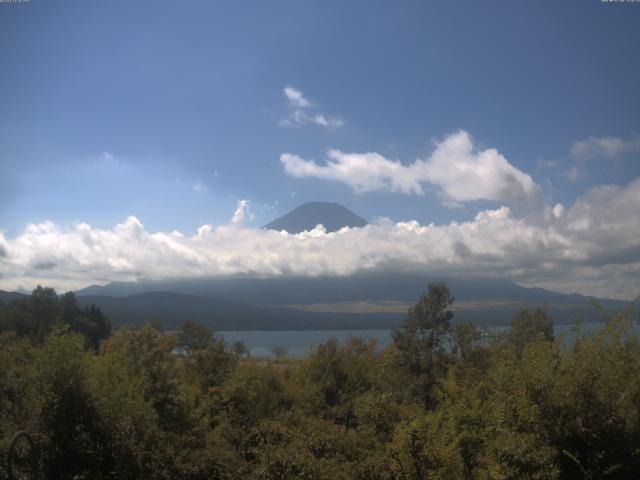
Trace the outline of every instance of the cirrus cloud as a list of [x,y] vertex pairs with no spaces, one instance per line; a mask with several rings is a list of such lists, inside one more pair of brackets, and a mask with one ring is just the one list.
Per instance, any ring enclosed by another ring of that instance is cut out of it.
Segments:
[[627,153],[640,151],[640,135],[636,135],[630,139],[625,139],[611,136],[597,137],[589,137],[588,139],[575,142],[572,147],[571,151],[571,155],[578,160],[586,160],[594,158],[604,158],[615,159]]
[[299,126],[306,124],[313,124],[330,129],[340,127],[345,123],[342,119],[318,112],[314,112],[316,105],[304,96],[303,92],[294,87],[288,86],[283,89],[283,93],[287,100],[289,110],[285,118],[279,120],[279,125],[285,127]]

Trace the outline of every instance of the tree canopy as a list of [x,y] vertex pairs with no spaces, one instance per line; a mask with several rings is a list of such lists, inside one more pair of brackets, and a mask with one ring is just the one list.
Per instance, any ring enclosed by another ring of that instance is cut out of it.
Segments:
[[518,312],[506,333],[490,336],[471,325],[453,323],[453,298],[445,284],[431,284],[408,313],[405,321],[393,334],[393,344],[382,350],[372,339],[356,337],[342,343],[334,339],[318,346],[302,358],[259,359],[247,356],[246,346],[230,346],[207,327],[187,321],[178,332],[163,332],[151,324],[111,332],[107,318],[95,307],[79,307],[73,294],[58,295],[51,289],[37,288],[30,297],[0,307],[0,479],[7,476],[6,452],[14,432],[25,429],[37,445],[41,478],[72,479],[361,479],[635,479],[640,468],[640,345],[633,333],[631,320],[620,315],[593,333],[581,332],[570,343],[554,337],[552,321],[543,310]]

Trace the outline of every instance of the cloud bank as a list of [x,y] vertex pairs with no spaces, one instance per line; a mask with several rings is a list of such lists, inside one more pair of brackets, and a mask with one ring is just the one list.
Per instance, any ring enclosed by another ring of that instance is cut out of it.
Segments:
[[384,191],[420,195],[424,193],[424,184],[431,185],[437,189],[445,204],[452,205],[475,200],[490,200],[518,207],[524,206],[539,207],[543,205],[540,190],[530,176],[510,164],[504,156],[492,148],[481,150],[475,147],[470,135],[464,131],[459,131],[436,143],[436,148],[428,159],[419,159],[406,166],[397,160],[388,159],[377,153],[345,153],[339,150],[329,150],[326,161],[323,165],[290,153],[281,154],[280,160],[287,174],[300,178],[317,178],[336,181],[346,184],[356,192]]
[[[431,274],[492,276],[563,291],[623,298],[634,298],[640,291],[640,184],[639,178],[625,186],[600,186],[589,191],[569,207],[547,207],[534,217],[519,217],[507,207],[481,211],[471,221],[441,225],[422,225],[415,221],[395,223],[382,220],[362,228],[326,233],[322,227],[298,234],[246,228],[241,223],[217,226],[203,225],[194,236],[176,232],[149,232],[135,216],[109,229],[94,228],[85,223],[63,226],[48,222],[29,225],[20,235],[10,239],[0,233],[0,289],[32,288],[37,283],[52,285],[59,289],[79,288],[93,283],[179,277],[204,277],[216,275],[250,274],[258,276],[296,275],[347,275],[362,271],[415,271]],[[238,218],[245,207],[239,204]]]

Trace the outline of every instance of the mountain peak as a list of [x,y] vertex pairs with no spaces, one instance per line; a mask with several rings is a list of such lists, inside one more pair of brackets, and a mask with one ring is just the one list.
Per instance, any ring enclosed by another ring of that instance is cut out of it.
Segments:
[[327,202],[314,202],[305,203],[283,216],[276,219],[262,228],[277,230],[279,231],[284,230],[290,233],[299,233],[306,230],[311,230],[321,223],[328,232],[336,231],[344,227],[361,227],[366,226],[368,222],[364,219],[345,207],[337,203]]

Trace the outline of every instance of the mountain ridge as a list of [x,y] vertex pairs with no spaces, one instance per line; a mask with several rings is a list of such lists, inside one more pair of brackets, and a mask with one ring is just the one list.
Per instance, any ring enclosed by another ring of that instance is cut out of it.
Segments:
[[[536,287],[525,287],[508,280],[485,278],[436,276],[418,273],[377,273],[355,273],[349,276],[281,277],[258,278],[245,275],[191,279],[153,280],[143,280],[136,282],[115,282],[102,286],[93,285],[77,291],[77,295],[94,295],[125,296],[152,291],[165,291],[225,299],[241,303],[260,305],[302,304],[367,300],[374,301],[415,301],[426,288],[429,282],[440,281],[447,283],[456,299],[465,301],[484,300],[510,300],[572,303],[577,300],[586,302],[589,297],[575,293],[566,294]],[[628,301],[602,298],[595,300],[622,304]]]
[[12,291],[8,291],[0,290],[0,303],[8,303],[14,300],[26,297],[27,295],[24,294],[19,292]]
[[[75,292],[80,306],[97,305],[110,317],[115,327],[127,324],[138,325],[151,321],[159,321],[167,328],[176,328],[185,320],[198,321],[218,331],[239,330],[334,330],[349,329],[358,330],[396,328],[407,313],[400,307],[389,310],[389,304],[376,297],[387,286],[385,293],[399,293],[389,286],[413,289],[395,304],[412,305],[427,287],[428,279],[421,275],[413,278],[411,283],[406,282],[409,278],[405,273],[405,282],[401,282],[399,276],[381,275],[366,282],[363,274],[345,278],[300,279],[258,279],[244,278],[232,283],[227,279],[192,280],[178,288],[191,291],[195,284],[201,287],[200,294],[167,290],[167,282],[128,284],[118,284],[119,292],[110,291],[108,287],[90,287],[84,291]],[[575,294],[568,295],[536,288],[529,289],[508,281],[448,280],[455,299],[454,306],[454,322],[472,322],[478,325],[508,325],[514,314],[521,308],[545,308],[556,323],[568,323],[579,317],[584,321],[601,321],[626,307],[625,301],[600,299],[604,313],[592,307],[587,297]],[[365,298],[370,298],[359,304],[363,309],[351,309],[348,298]],[[145,290],[117,296],[108,293],[128,293],[121,289],[132,285]],[[496,287],[504,294],[501,300],[491,300]],[[27,296],[3,291],[18,300]],[[479,285],[485,288],[485,292],[477,290]]]

